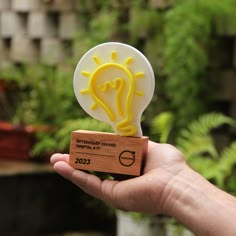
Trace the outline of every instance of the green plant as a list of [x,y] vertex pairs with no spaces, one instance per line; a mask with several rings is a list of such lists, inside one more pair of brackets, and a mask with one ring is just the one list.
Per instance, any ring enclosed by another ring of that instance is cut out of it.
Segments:
[[148,126],[154,116],[164,110],[171,110],[177,117],[175,126],[180,128],[193,119],[202,113],[207,111],[208,106],[211,102],[209,95],[212,90],[210,81],[207,77],[207,69],[210,63],[210,52],[215,49],[215,41],[217,37],[212,35],[227,22],[235,22],[235,16],[234,12],[236,0],[223,1],[213,0],[182,0],[178,1],[174,0],[169,0],[166,8],[158,9],[142,0],[135,0],[127,1],[117,0],[115,1],[86,1],[82,2],[79,12],[82,24],[78,34],[76,51],[79,57],[89,49],[97,44],[108,41],[121,41],[132,45],[144,53],[150,61],[153,67],[156,78],[156,91],[152,102],[145,113],[145,118],[143,122]]
[[0,120],[4,120],[7,121],[12,118],[12,117],[15,113],[16,108],[16,104],[20,97],[19,88],[19,83],[20,77],[21,79],[20,72],[13,66],[9,66],[6,68],[1,68],[0,73],[0,105],[1,109],[0,116]]
[[32,151],[33,155],[38,155],[44,152],[50,152],[54,150],[60,150],[57,144],[56,136],[58,131],[64,124],[68,120],[79,118],[83,118],[85,114],[78,104],[74,94],[72,82],[73,78],[74,65],[67,63],[67,65],[59,65],[56,67],[49,66],[41,64],[33,65],[24,65],[7,68],[1,72],[5,78],[16,81],[19,87],[18,96],[19,98],[15,105],[16,107],[15,112],[10,119],[16,124],[29,125],[33,126],[36,131],[37,142]]
[[151,123],[151,132],[150,130],[151,135],[154,139],[158,139],[161,143],[163,143],[167,142],[168,139],[171,131],[173,129],[173,125],[174,119],[173,114],[170,112],[163,112],[158,115],[159,116],[154,117]]
[[[121,41],[132,45],[144,53],[150,61],[156,75],[156,90],[152,103],[145,112],[143,122],[148,129],[151,120],[158,113],[164,110],[170,110],[175,113],[176,117],[175,121],[180,128],[202,112],[208,105],[207,97],[203,95],[210,89],[209,80],[205,80],[206,70],[209,64],[209,50],[213,47],[212,40],[212,34],[226,22],[235,22],[234,5],[236,0],[221,1],[215,0],[169,0],[166,8],[159,9],[143,0],[135,0],[127,1],[121,0],[107,1],[94,0],[81,1],[78,16],[81,22],[75,42],[74,55],[76,61],[91,47],[106,41]],[[14,117],[15,122],[45,123],[60,126],[65,120],[84,117],[83,111],[79,108],[73,93],[72,84],[72,76],[75,66],[75,61],[70,64],[58,65],[53,68],[45,65],[24,65],[11,68],[7,71],[1,70],[3,77],[17,80],[23,92],[17,113]]]
[[112,132],[112,131],[111,127],[107,124],[96,120],[90,117],[84,117],[86,118],[68,119],[66,120],[61,124],[53,135],[49,133],[44,133],[38,134],[42,136],[41,140],[42,141],[35,145],[35,146],[33,150],[33,155],[37,156],[39,155],[46,150],[49,151],[62,150],[66,152],[69,152],[70,140],[71,132],[77,130],[82,130],[80,129],[87,130],[105,132]]
[[165,13],[165,23],[164,34],[165,42],[163,51],[165,64],[164,71],[168,77],[165,90],[168,96],[171,108],[175,113],[177,117],[177,125],[182,126],[206,110],[208,102],[209,103],[207,91],[209,91],[209,80],[206,82],[206,69],[209,65],[209,52],[213,45],[212,42],[213,38],[211,33],[215,32],[216,22],[225,22],[225,18],[229,17],[235,22],[235,12],[236,0],[223,1],[213,0],[195,0],[191,1],[187,0],[182,0],[180,1],[172,1],[173,3],[172,7]]
[[[14,118],[15,122],[20,122],[30,124],[47,124],[51,126],[56,126],[60,125],[63,121],[81,115],[81,109],[78,108],[77,103],[74,97],[72,82],[73,74],[73,67],[52,67],[45,65],[33,65],[29,66],[25,65],[21,69],[21,88],[22,94],[20,102]],[[73,109],[76,105],[78,109]]]
[[[221,127],[222,125],[226,125],[235,126],[236,124],[234,120],[222,114],[218,113],[209,113],[201,116],[196,120],[192,121],[186,128],[181,129],[175,141],[175,146],[179,149],[184,153],[186,160],[191,167],[218,186],[223,189],[230,192],[236,192],[236,186],[232,179],[235,178],[234,174],[236,162],[236,142],[232,142],[229,147],[224,148],[222,151],[217,150],[214,140],[214,135],[212,135],[212,131],[217,128]],[[166,116],[161,115],[155,119],[155,122],[152,122],[153,130],[157,130],[166,137],[166,133],[169,133],[170,128],[168,128],[172,125],[170,117],[172,115],[168,113],[170,115]],[[166,118],[164,122],[159,117],[164,117]],[[166,131],[164,126],[166,125]]]
[[81,25],[80,29],[77,33],[74,43],[75,43],[75,53],[78,58],[81,58],[85,52],[89,50],[92,47],[104,42],[108,41],[112,38],[113,32],[117,27],[117,23],[118,11],[110,10],[110,6],[113,5],[107,1],[96,1],[96,3],[93,1],[85,1],[82,3],[81,1],[81,7],[78,13],[79,18],[80,16],[81,21]]
[[210,113],[200,117],[198,120],[192,122],[186,129],[181,131],[176,141],[177,147],[184,153],[186,157],[186,161],[197,171],[221,188],[227,190],[228,182],[230,178],[233,178],[233,174],[234,166],[236,163],[236,142],[232,142],[229,147],[227,147],[220,152],[216,148],[211,132],[213,129],[221,126],[226,124],[231,126],[235,126],[235,121],[228,117],[218,113]]
[[70,135],[72,130],[83,129],[102,131],[112,131],[108,125],[91,118],[86,118],[85,112],[80,107],[75,97],[72,84],[74,67],[70,66],[65,67],[56,66],[58,67],[52,67],[44,65],[23,66],[21,77],[25,78],[22,86],[23,94],[22,99],[18,105],[17,111],[14,117],[14,121],[38,126],[42,125],[50,128],[36,133],[37,137],[37,141],[32,151],[32,156],[39,156],[43,153],[49,153],[56,150],[69,152]]

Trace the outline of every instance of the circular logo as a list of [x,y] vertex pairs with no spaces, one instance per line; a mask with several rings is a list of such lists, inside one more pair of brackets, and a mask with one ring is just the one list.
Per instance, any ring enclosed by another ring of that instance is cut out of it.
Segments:
[[124,150],[126,151],[122,151],[119,156],[119,158],[120,164],[127,167],[132,166],[135,161],[135,152],[133,151]]

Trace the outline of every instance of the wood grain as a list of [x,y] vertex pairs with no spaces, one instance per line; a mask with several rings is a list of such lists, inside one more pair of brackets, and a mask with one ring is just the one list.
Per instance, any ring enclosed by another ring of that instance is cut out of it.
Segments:
[[111,133],[96,132],[92,131],[79,130],[77,131],[73,131],[71,135],[70,152],[70,165],[77,169],[86,170],[90,170],[111,173],[115,173],[128,175],[139,176],[141,172],[142,161],[147,151],[148,141],[148,137],[143,137],[139,138],[135,137],[124,137]]

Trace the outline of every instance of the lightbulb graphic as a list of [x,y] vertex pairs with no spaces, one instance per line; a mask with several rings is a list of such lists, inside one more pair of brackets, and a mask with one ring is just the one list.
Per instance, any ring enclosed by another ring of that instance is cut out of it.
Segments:
[[81,59],[77,65],[74,76],[74,89],[77,100],[83,109],[94,118],[110,124],[116,133],[122,136],[142,136],[142,132],[140,123],[142,114],[152,98],[154,91],[154,74],[151,65],[143,54],[136,49],[128,45],[115,42],[101,44],[89,50]]

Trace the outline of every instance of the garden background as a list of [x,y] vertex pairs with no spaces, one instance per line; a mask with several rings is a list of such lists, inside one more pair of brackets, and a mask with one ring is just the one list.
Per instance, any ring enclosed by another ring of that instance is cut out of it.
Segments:
[[[0,179],[8,194],[17,194],[23,199],[22,192],[18,189],[17,193],[10,192],[20,182],[27,193],[28,185],[34,189],[28,196],[30,202],[35,198],[35,183],[45,187],[45,194],[41,195],[41,201],[36,198],[38,203],[33,205],[38,213],[38,222],[48,214],[45,205],[45,199],[52,215],[43,223],[30,223],[31,227],[23,227],[25,221],[20,216],[28,215],[26,222],[35,217],[35,212],[24,210],[27,206],[26,199],[17,204],[18,216],[4,202],[8,199],[7,193],[3,201],[7,213],[0,216],[0,232],[10,232],[14,235],[25,235],[29,232],[33,235],[45,235],[49,233],[88,229],[85,222],[80,223],[70,219],[76,216],[71,203],[64,210],[66,222],[62,219],[63,214],[55,210],[57,202],[53,201],[53,193],[49,191],[55,186],[55,193],[62,196],[60,204],[71,201],[60,192],[60,187],[71,194],[73,201],[78,208],[81,202],[86,202],[83,207],[94,213],[96,219],[102,216],[100,207],[107,212],[102,220],[103,224],[113,221],[110,231],[114,231],[115,216],[112,210],[85,195],[54,175],[53,171],[47,165],[50,154],[56,151],[68,152],[71,130],[82,129],[105,131],[110,131],[110,127],[89,117],[81,109],[75,98],[72,85],[74,69],[83,54],[92,47],[103,42],[117,41],[129,44],[139,49],[149,60],[154,70],[156,83],[155,93],[151,103],[143,114],[142,125],[144,134],[154,141],[172,143],[183,151],[189,164],[217,186],[236,195],[236,145],[235,141],[236,133],[235,125],[236,113],[236,0],[223,1],[215,0],[132,0],[128,1],[118,0],[0,0],[0,130],[2,124],[3,133],[0,137],[0,156],[4,163],[11,161],[14,165],[14,171]],[[28,144],[18,142],[15,152],[12,142],[6,139],[9,135],[10,129],[14,129],[28,139]],[[27,178],[29,171],[18,171],[22,164],[14,161],[22,158],[28,163],[40,165],[41,169],[36,171],[36,178],[30,165],[30,178]],[[15,231],[10,226],[14,220]],[[12,181],[12,185],[6,184],[6,180]],[[94,227],[104,231],[105,227]],[[8,201],[14,202],[12,206],[16,203],[14,198]],[[38,206],[43,207],[39,214]],[[101,222],[94,220],[101,226]],[[50,194],[51,200],[47,200]],[[60,216],[60,221],[56,216]]]

